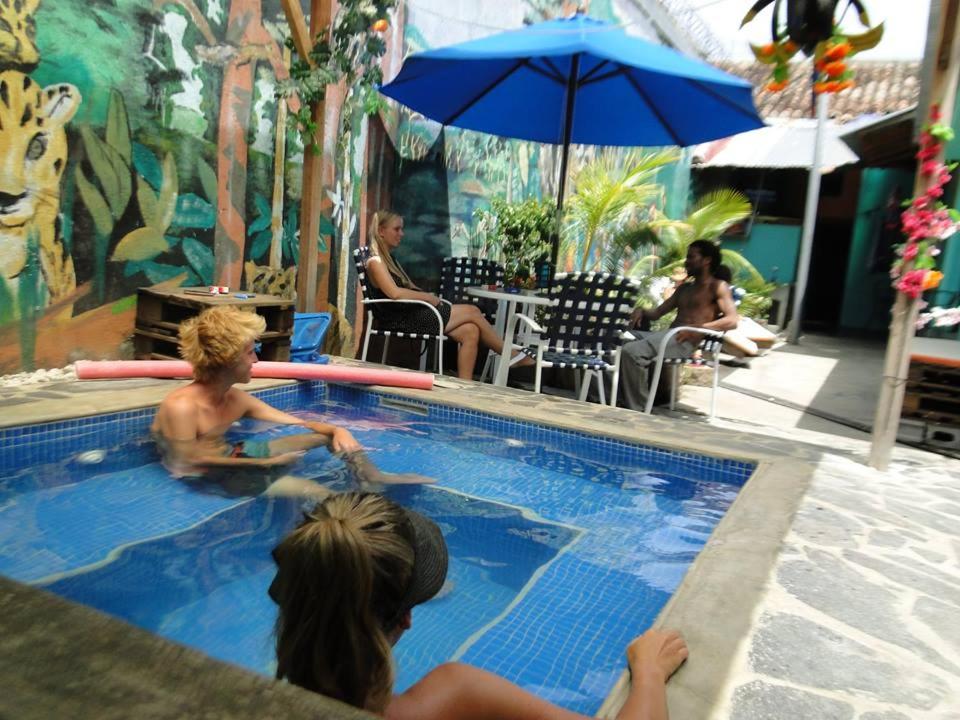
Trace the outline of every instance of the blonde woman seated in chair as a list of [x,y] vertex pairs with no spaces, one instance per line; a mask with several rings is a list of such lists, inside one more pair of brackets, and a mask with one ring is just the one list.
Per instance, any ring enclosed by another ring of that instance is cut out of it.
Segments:
[[[474,373],[480,342],[499,355],[503,348],[503,341],[478,308],[470,304],[448,304],[436,295],[423,291],[416,286],[391,253],[400,245],[404,234],[404,221],[401,215],[388,211],[377,211],[371,219],[369,237],[370,255],[366,268],[372,291],[375,295],[394,300],[418,300],[436,307],[444,323],[443,333],[458,342],[457,368],[460,379],[472,379]],[[378,309],[378,320],[399,331],[414,334],[429,334],[437,332],[436,315],[426,306],[386,304]],[[518,353],[511,365],[520,366],[532,364],[533,359]]]

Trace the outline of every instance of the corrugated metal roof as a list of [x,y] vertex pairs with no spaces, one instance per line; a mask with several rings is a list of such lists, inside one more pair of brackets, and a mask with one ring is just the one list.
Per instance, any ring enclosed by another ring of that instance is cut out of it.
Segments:
[[[726,167],[785,169],[794,168],[809,169],[812,163],[816,130],[816,120],[803,119],[786,121],[763,128],[697,146],[694,152],[693,165],[698,168]],[[826,128],[826,140],[822,157],[822,166],[826,172],[833,168],[858,162],[859,158],[838,136],[838,125],[829,121]]]

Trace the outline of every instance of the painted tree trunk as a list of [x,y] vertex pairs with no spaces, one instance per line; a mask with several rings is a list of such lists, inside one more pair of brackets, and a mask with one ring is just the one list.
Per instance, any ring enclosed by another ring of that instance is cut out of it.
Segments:
[[252,109],[255,55],[244,51],[263,39],[266,33],[262,25],[260,0],[232,0],[225,39],[238,50],[225,67],[218,132],[217,167],[218,207],[214,239],[215,283],[239,289],[245,250],[246,184],[248,153],[246,138]]
[[[279,270],[282,266],[283,215],[284,193],[284,177],[286,142],[287,104],[282,101],[278,103],[276,115],[274,154],[274,181],[272,199],[271,232],[272,236],[269,255],[269,267]],[[291,59],[291,51],[285,47],[283,54],[284,65],[289,66]]]

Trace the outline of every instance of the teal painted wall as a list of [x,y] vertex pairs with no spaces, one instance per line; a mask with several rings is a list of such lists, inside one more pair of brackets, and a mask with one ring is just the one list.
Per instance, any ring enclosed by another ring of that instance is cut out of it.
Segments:
[[845,329],[872,332],[885,332],[889,325],[889,311],[895,297],[890,285],[889,268],[892,255],[887,256],[884,262],[876,264],[877,242],[899,242],[899,236],[882,235],[882,226],[885,219],[894,221],[899,228],[899,205],[888,207],[893,193],[899,188],[904,197],[908,196],[913,187],[913,175],[911,171],[877,168],[868,168],[863,171],[861,185],[851,243],[840,324]]
[[753,264],[766,280],[781,283],[794,283],[802,227],[798,225],[767,224],[758,222],[753,225],[750,235],[745,239],[723,237],[722,244],[724,248],[740,253]]

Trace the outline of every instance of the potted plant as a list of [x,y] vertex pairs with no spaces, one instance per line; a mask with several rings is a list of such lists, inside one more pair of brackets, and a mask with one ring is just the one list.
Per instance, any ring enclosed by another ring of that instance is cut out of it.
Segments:
[[477,220],[485,223],[488,228],[490,244],[498,250],[504,269],[504,280],[506,288],[533,288],[536,284],[538,264],[549,260],[550,239],[556,229],[556,208],[552,202],[532,199],[517,203],[509,203],[496,197],[491,203],[491,210],[479,210],[474,214]]

